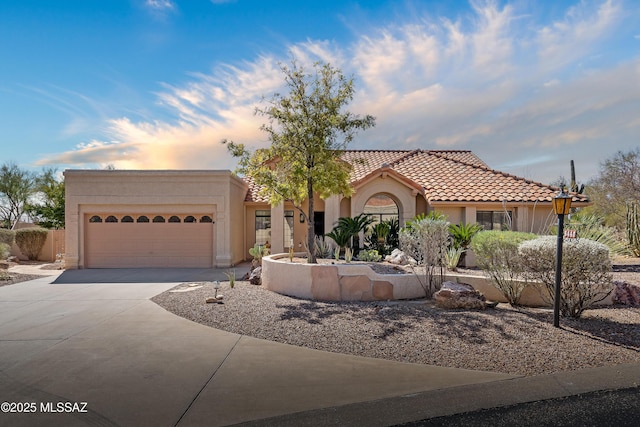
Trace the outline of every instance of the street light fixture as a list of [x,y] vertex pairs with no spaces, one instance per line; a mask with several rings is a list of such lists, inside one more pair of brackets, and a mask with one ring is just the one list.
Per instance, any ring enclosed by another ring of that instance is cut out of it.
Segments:
[[562,187],[558,195],[554,197],[553,202],[554,213],[558,216],[558,229],[556,255],[555,287],[554,306],[554,326],[559,328],[559,320],[561,288],[562,255],[562,248],[564,233],[564,216],[569,214],[572,200],[572,196],[568,194],[564,191],[564,187]]

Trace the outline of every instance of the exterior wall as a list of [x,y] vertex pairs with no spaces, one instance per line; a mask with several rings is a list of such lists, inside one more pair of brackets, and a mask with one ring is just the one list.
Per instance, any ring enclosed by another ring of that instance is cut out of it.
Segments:
[[[246,191],[246,183],[235,177],[228,171],[120,171],[90,170],[68,170],[64,172],[66,196],[65,206],[66,214],[65,260],[66,268],[85,268],[84,218],[86,214],[97,212],[124,212],[128,213],[158,211],[165,213],[179,213],[190,210],[210,214],[215,222],[214,231],[214,254],[213,265],[219,267],[227,267],[244,258],[241,249],[241,244],[232,244],[232,230],[238,232],[242,225],[231,225],[233,216],[243,211],[240,194]],[[239,205],[232,208],[232,204]]]
[[[38,257],[38,261],[49,262],[53,262],[57,260],[59,255],[64,257],[65,249],[65,230],[48,230],[47,238],[43,247]],[[28,259],[20,250],[14,241],[11,247],[11,255],[18,257],[21,260],[26,260]],[[26,224],[20,225],[16,228],[28,228],[36,225],[31,224]]]

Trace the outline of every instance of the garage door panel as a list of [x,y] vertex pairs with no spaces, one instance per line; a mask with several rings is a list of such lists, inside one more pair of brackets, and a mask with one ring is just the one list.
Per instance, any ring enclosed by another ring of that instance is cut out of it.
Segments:
[[[94,268],[174,267],[199,268],[209,268],[213,266],[214,234],[213,223],[112,223],[88,222],[91,215],[87,215],[85,223],[85,267]],[[163,214],[148,214],[149,218]],[[135,219],[140,215],[132,215]]]

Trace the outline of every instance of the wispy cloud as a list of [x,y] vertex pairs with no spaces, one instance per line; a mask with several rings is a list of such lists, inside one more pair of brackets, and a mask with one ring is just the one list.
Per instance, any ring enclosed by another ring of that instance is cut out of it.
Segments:
[[170,10],[175,8],[175,7],[174,3],[170,0],[146,0],[144,5],[152,9],[159,10]]
[[[329,41],[307,40],[288,46],[290,54],[306,65],[317,59],[337,64],[345,73],[356,77],[357,95],[349,109],[357,113],[377,116],[377,127],[362,134],[354,143],[353,148],[427,148],[472,149],[493,167],[547,182],[562,174],[571,158],[585,174],[595,173],[598,161],[627,144],[636,144],[640,126],[635,113],[640,106],[640,58],[636,54],[605,67],[586,70],[579,65],[594,55],[626,18],[621,3],[611,0],[598,3],[583,1],[570,8],[556,21],[540,23],[532,11],[520,9],[520,3],[500,7],[495,1],[473,2],[470,15],[450,18],[431,18],[426,14],[420,19],[381,28],[369,28],[346,47]],[[164,84],[156,98],[175,119],[167,121],[136,121],[128,116],[110,120],[104,138],[41,161],[68,165],[113,164],[120,168],[234,168],[234,162],[219,142],[226,137],[253,147],[267,145],[266,136],[258,130],[263,119],[252,114],[262,97],[281,89],[282,77],[277,62],[288,62],[288,58],[263,55],[250,62],[218,65],[211,73],[194,73],[185,85]]]

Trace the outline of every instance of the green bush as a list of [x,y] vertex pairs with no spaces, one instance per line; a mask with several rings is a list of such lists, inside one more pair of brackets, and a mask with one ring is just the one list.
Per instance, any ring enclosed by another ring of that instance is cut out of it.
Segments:
[[[612,292],[611,279],[611,272],[612,268],[608,246],[601,243],[581,238],[574,240],[568,240],[563,243],[562,274],[561,285],[560,311],[563,316],[568,317],[579,318],[584,310],[605,299]],[[536,239],[522,243],[518,249],[527,275],[532,279],[543,283],[546,291],[542,295],[546,302],[552,304],[555,296],[555,271],[557,238],[551,236],[543,236]]]
[[27,228],[23,229],[15,230],[15,241],[21,252],[30,260],[37,260],[38,256],[44,245],[48,234],[48,230],[43,228]]
[[358,260],[368,262],[376,262],[380,261],[382,257],[381,256],[378,252],[378,251],[374,249],[369,249],[371,250],[361,250],[358,255]]
[[0,242],[0,260],[5,260],[10,255],[10,251],[11,249],[9,245],[3,242]]
[[513,307],[519,305],[519,300],[526,284],[522,279],[523,268],[518,251],[519,245],[525,241],[534,239],[538,236],[531,233],[491,230],[478,232],[471,240],[470,246],[476,255],[476,260],[478,265],[490,279],[492,285],[497,287]]
[[14,234],[15,234],[13,230],[5,229],[0,229],[0,243],[3,243],[8,245],[11,246],[14,241]]

